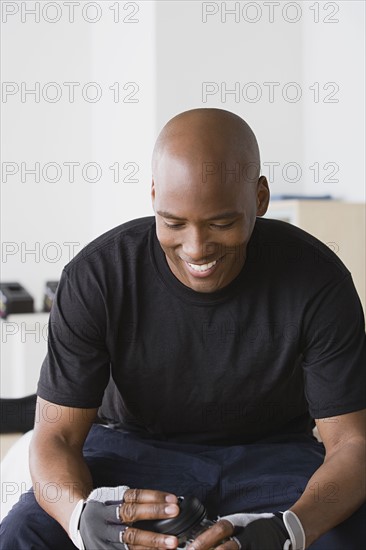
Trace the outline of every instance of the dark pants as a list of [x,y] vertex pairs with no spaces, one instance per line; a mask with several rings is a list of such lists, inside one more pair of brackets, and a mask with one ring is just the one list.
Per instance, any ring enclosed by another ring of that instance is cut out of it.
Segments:
[[[266,440],[260,443],[227,447],[181,444],[141,439],[131,434],[123,433],[95,425],[90,432],[84,447],[84,455],[91,471],[95,487],[125,485],[132,487],[163,490],[180,495],[194,494],[205,504],[210,518],[238,512],[266,512],[285,511],[300,497],[309,478],[323,461],[324,447],[311,437],[295,435],[290,440]],[[31,491],[20,498],[3,522],[0,537],[2,550],[75,550],[75,547],[60,525],[38,506]],[[323,536],[311,546],[311,550],[361,550],[366,539],[366,509],[364,505],[347,520]],[[337,499],[336,482],[329,493],[329,499]],[[314,488],[314,501],[318,495]]]

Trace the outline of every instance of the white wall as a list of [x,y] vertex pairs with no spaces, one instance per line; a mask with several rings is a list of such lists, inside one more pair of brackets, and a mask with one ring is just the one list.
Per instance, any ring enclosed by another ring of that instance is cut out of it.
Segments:
[[[151,154],[155,139],[156,78],[155,71],[156,52],[155,47],[155,14],[153,2],[120,2],[120,24],[115,24],[113,18],[105,18],[92,28],[92,39],[93,79],[101,82],[104,88],[108,90],[106,101],[98,103],[93,111],[92,126],[92,152],[94,160],[103,166],[103,176],[99,182],[93,186],[91,215],[92,223],[91,231],[93,237],[127,220],[153,214],[150,197],[151,177]],[[116,3],[106,2],[111,6]]]
[[[303,79],[307,86],[319,82],[319,95],[318,102],[314,102],[316,89],[308,96],[303,108],[304,160],[306,166],[319,162],[319,182],[313,177],[305,181],[304,191],[311,194],[329,193],[341,199],[358,202],[365,201],[365,43],[365,2],[359,1],[330,2],[326,10],[324,5],[320,8],[319,23],[315,24],[308,18],[304,19],[303,33]],[[323,22],[326,17],[339,22],[329,23]],[[325,168],[324,163],[332,163]]]
[[[274,168],[278,174],[288,162],[295,162],[302,166],[303,144],[303,100],[292,103],[284,99],[287,83],[294,82],[301,87],[302,69],[302,44],[301,21],[293,23],[287,22],[282,13],[283,5],[273,13],[261,2],[175,2],[157,2],[157,126],[159,127],[172,116],[180,111],[197,107],[213,107],[231,110],[244,118],[251,126],[258,138],[263,163],[281,163]],[[271,187],[273,193],[292,192],[301,193],[303,180],[291,185],[277,176]],[[290,20],[298,18],[296,12],[290,10],[284,14]],[[210,88],[214,93],[207,95],[205,82],[213,83]],[[289,87],[287,91],[291,100],[296,89]],[[224,91],[239,89],[238,97]],[[263,173],[269,176],[269,166],[263,166]],[[237,9],[233,15],[226,12],[231,9]],[[258,101],[251,102],[258,94]],[[274,95],[270,97],[271,85]],[[294,178],[290,169],[289,178]],[[254,85],[246,87],[249,82]]]
[[[63,267],[82,247],[99,234],[131,218],[151,214],[149,191],[150,185],[150,157],[155,135],[154,118],[155,99],[154,68],[154,3],[119,2],[119,13],[114,2],[81,2],[72,15],[63,2],[57,2],[58,7],[43,12],[44,3],[40,3],[39,22],[22,8],[35,9],[35,2],[3,2],[3,32],[2,71],[3,83],[12,82],[21,89],[22,81],[29,90],[39,81],[41,93],[38,104],[29,94],[22,103],[21,92],[3,97],[2,109],[3,119],[2,168],[9,171],[18,168],[18,172],[2,180],[2,281],[19,281],[36,299],[36,310],[41,308],[45,280],[58,280]],[[36,162],[40,163],[40,181],[36,183],[34,175],[24,174],[25,182],[21,181],[21,163],[27,168],[34,167]],[[42,169],[50,162],[57,163],[63,175],[58,182],[47,182],[57,174],[51,166],[42,177]],[[44,99],[52,98],[56,88],[46,88],[49,82],[56,82],[62,92],[60,100],[53,103]],[[69,88],[63,82],[76,82],[74,103],[70,100]],[[73,183],[66,162],[78,162]],[[5,13],[4,4],[15,4],[19,9],[15,14]],[[115,183],[111,165],[120,167],[120,182]],[[138,170],[132,183],[123,182],[131,172]],[[61,16],[54,24],[47,21]],[[100,100],[94,102],[97,93],[101,94]],[[126,103],[129,98],[138,102]],[[119,101],[116,95],[119,86]]]
[[[24,285],[30,293],[36,297],[36,307],[40,307],[44,282],[48,279],[58,279],[62,267],[69,259],[69,253],[72,249],[66,242],[85,243],[90,235],[91,219],[91,197],[87,184],[80,176],[80,170],[75,170],[75,182],[71,182],[64,162],[74,161],[84,163],[91,160],[92,148],[92,104],[82,100],[80,92],[75,92],[75,103],[68,102],[68,88],[62,83],[75,81],[81,84],[92,81],[91,26],[79,18],[71,25],[65,16],[58,22],[51,25],[42,16],[37,23],[34,16],[24,14],[24,23],[21,19],[20,5],[25,3],[18,2],[19,11],[2,24],[2,71],[3,87],[6,82],[14,82],[16,86],[31,89],[38,83],[41,91],[38,103],[32,95],[26,95],[22,102],[20,91],[14,95],[2,98],[2,169],[8,161],[16,163],[17,173],[2,180],[2,254],[1,273],[3,281],[15,280]],[[63,177],[57,182],[46,181],[56,176],[56,170],[49,169],[45,179],[42,175],[42,168],[51,161],[59,164]],[[45,100],[42,93],[51,98],[55,88],[43,88],[50,82],[56,82],[63,92],[60,101],[53,103]],[[21,181],[21,163],[27,168],[34,167],[36,162],[40,163],[40,181],[36,183],[34,175],[23,173],[25,181]],[[33,6],[35,2],[27,2],[27,7]],[[26,252],[35,249],[34,255]],[[50,10],[48,17],[53,17]]]
[[[222,108],[234,111],[248,121],[257,135],[262,154],[263,172],[270,180],[272,194],[308,194],[317,196],[327,194],[349,201],[365,201],[364,151],[365,89],[365,40],[364,36],[365,2],[344,0],[336,2],[245,2],[157,2],[157,124],[158,128],[178,111],[201,106]],[[254,82],[262,93],[261,99],[251,103],[247,98],[254,98],[255,87],[245,88],[245,83]],[[211,89],[216,92],[202,100],[203,82],[217,83]],[[234,89],[238,82],[240,95],[220,93],[226,89]],[[269,99],[269,83],[273,83],[274,97]],[[296,89],[300,92],[299,100],[294,102]],[[291,82],[295,84],[291,87],[285,88]],[[315,84],[319,90],[319,101]],[[328,96],[334,89],[335,95]]]

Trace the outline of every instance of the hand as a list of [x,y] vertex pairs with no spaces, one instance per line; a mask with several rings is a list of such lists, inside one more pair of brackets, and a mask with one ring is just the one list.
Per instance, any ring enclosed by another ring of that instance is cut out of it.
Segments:
[[187,550],[212,550],[213,548],[217,548],[221,550],[238,550],[238,544],[234,538],[231,538],[235,530],[234,526],[228,521],[224,519],[220,519],[208,529],[201,534],[188,546]]
[[[133,489],[123,486],[108,488],[100,488],[93,490],[86,501],[80,501],[76,507],[70,522],[70,536],[79,550],[129,550],[142,550],[146,548],[175,549],[178,544],[178,539],[173,536],[161,534],[134,528],[133,522],[141,520],[162,519],[174,517],[179,514],[178,500],[176,496],[165,492],[151,490]],[[76,530],[75,525],[80,525]]]
[[287,510],[284,514],[280,513],[276,514],[269,513],[257,514],[235,514],[223,517],[209,529],[197,537],[188,548],[188,550],[208,550],[215,547],[221,550],[305,550],[305,535],[300,521],[294,513]]
[[[175,517],[179,514],[178,500],[176,496],[169,493],[159,491],[149,490],[129,489],[124,496],[124,502],[120,508],[120,515],[121,521],[127,524],[142,520],[146,520],[163,519]],[[143,550],[143,548],[162,548],[175,549],[178,545],[178,538],[174,536],[164,534],[160,534],[150,531],[130,527],[124,532],[123,541],[130,550]]]

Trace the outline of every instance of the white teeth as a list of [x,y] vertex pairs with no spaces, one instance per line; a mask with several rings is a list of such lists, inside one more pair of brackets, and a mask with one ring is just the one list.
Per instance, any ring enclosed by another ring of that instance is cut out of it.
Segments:
[[206,271],[214,266],[217,262],[217,260],[214,261],[207,264],[200,265],[194,264],[187,262],[189,266],[193,269],[198,272],[201,272]]

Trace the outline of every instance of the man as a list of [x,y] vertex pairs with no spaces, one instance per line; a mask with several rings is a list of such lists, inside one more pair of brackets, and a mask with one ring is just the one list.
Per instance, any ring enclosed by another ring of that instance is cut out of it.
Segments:
[[[259,174],[259,152],[254,133],[240,117],[220,109],[192,109],[173,118],[160,133],[153,154],[152,198],[155,217],[130,221],[98,238],[64,268],[50,319],[49,348],[38,385],[38,410],[30,457],[35,499],[31,492],[3,521],[4,548],[102,549],[127,547],[131,550],[177,547],[178,539],[138,525],[139,520],[178,517],[179,511],[177,496],[193,494],[203,500],[212,519],[221,516],[214,526],[193,540],[189,547],[200,550],[218,547],[222,550],[339,549],[358,550],[362,544],[365,456],[365,342],[363,312],[348,270],[325,245],[301,230],[283,222],[263,219],[270,198],[267,180]],[[116,429],[93,425],[107,385],[101,416]],[[325,447],[311,436],[314,418]]]

